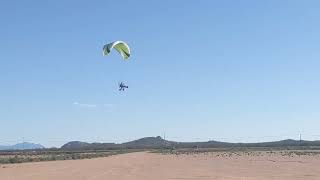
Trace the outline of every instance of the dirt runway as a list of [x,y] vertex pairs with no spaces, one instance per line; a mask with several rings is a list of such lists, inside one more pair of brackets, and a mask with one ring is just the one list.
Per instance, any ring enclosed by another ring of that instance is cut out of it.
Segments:
[[221,180],[287,180],[320,180],[320,156],[298,156],[290,157],[277,154],[269,155],[263,153],[258,155],[250,156],[241,155],[237,156],[225,156],[215,153],[211,153],[192,155],[166,155],[142,152],[137,153],[133,153],[118,155],[102,158],[79,160],[56,161],[5,165],[0,165],[0,180]]

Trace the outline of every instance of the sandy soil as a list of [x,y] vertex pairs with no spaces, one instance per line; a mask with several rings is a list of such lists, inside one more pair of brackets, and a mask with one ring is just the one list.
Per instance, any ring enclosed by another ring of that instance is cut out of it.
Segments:
[[218,179],[229,180],[241,179],[242,180],[250,180],[254,179],[265,180],[320,180],[320,156],[284,156],[280,154],[268,154],[264,153],[253,155],[234,155],[230,156],[226,154],[210,153],[194,155],[167,155],[139,152],[119,155],[103,158],[80,160],[57,161],[47,162],[31,163],[4,165],[0,165],[0,180],[214,180]]

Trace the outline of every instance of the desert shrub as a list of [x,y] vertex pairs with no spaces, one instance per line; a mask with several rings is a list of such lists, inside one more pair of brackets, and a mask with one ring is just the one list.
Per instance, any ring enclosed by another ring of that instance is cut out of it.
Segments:
[[13,157],[10,157],[9,159],[9,163],[21,163],[22,161],[21,157],[20,159],[17,155]]

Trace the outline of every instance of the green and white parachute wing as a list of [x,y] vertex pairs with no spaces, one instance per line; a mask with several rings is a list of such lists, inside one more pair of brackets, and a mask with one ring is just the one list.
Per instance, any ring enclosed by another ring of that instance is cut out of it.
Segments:
[[104,44],[103,50],[103,54],[104,56],[108,55],[111,51],[113,49],[117,50],[120,55],[121,55],[123,59],[127,60],[130,56],[130,49],[126,42],[120,41],[116,41],[105,45]]

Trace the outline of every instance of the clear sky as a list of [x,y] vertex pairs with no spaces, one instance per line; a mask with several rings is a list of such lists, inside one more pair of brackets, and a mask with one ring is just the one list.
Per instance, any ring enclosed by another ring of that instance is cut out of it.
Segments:
[[[167,139],[184,141],[207,140],[219,140],[235,142],[249,142],[293,138],[298,139],[301,132],[304,139],[320,139],[320,10],[320,1],[271,0],[269,1],[237,0],[217,1],[154,0],[128,1],[105,0],[85,1],[44,0],[24,1],[7,0],[0,3],[0,144],[10,144],[25,140],[49,146],[58,146],[70,140],[121,142],[143,137],[162,135],[165,131]],[[129,62],[122,61],[119,55],[114,52],[108,57],[102,57],[102,45],[117,40],[124,40],[131,46],[132,54]],[[117,85],[120,80],[129,84],[129,90],[119,93]]]

